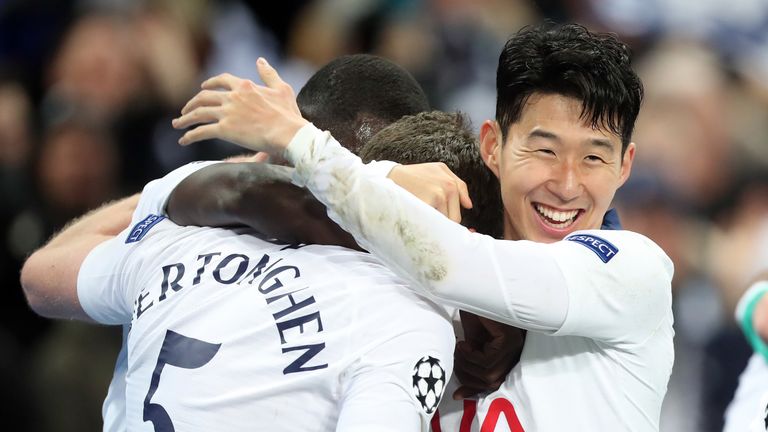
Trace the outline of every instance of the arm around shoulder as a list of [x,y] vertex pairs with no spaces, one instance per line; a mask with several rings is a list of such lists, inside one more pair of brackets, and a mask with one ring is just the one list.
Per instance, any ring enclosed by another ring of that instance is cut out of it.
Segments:
[[215,227],[248,226],[271,237],[288,242],[302,243],[330,244],[354,248],[358,248],[352,237],[327,217],[325,207],[306,190],[290,183],[291,169],[262,163],[222,163],[205,167],[186,178],[172,192],[167,207],[167,212],[172,221],[180,225],[211,226]]
[[77,280],[81,265],[90,252],[101,243],[112,238],[129,225],[133,211],[138,201],[139,195],[135,195],[117,202],[106,205],[73,222],[56,235],[44,246],[27,258],[21,271],[21,283],[28,303],[35,312],[44,317],[92,321],[82,308],[77,293]]

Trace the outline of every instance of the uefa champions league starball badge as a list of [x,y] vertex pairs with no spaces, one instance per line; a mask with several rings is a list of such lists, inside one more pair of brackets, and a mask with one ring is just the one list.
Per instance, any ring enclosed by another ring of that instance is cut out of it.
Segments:
[[413,374],[413,389],[415,397],[427,414],[431,414],[437,409],[445,387],[445,372],[441,365],[439,360],[431,356],[425,356],[420,359],[414,367]]

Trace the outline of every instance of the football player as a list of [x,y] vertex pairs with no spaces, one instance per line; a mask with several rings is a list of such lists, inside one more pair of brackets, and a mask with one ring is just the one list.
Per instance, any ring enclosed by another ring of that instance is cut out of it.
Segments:
[[461,206],[472,207],[462,181],[452,176],[444,182],[454,184],[454,194],[444,208],[448,218],[413,197],[429,187],[424,176],[440,177],[445,171],[427,165],[419,172],[396,166],[386,174],[367,166],[298,114],[290,89],[263,58],[257,64],[265,86],[243,86],[235,76],[217,76],[204,83],[205,89],[219,91],[212,104],[197,95],[174,124],[178,129],[198,125],[179,140],[182,145],[214,137],[284,157],[295,166],[293,182],[307,186],[328,208],[332,218],[353,235],[356,241],[401,275],[415,282],[410,286],[440,302],[529,330],[522,356],[500,390],[483,398],[470,414],[454,416],[442,430],[459,430],[462,424],[481,430],[494,430],[504,417],[511,430],[545,431],[576,430],[630,430],[657,431],[661,406],[673,363],[671,295],[672,262],[656,244],[641,235],[626,231],[599,231],[602,220],[617,189],[629,178],[636,145],[630,139],[642,98],[642,85],[630,65],[628,48],[612,35],[592,33],[578,25],[547,25],[525,29],[509,40],[501,55],[497,77],[497,116],[482,125],[480,141],[484,160],[500,181],[504,206],[504,241],[469,232],[448,219],[459,220]]
[[[339,58],[319,71],[306,85],[299,97],[306,114],[319,123],[331,128],[342,137],[346,137],[352,147],[368,140],[371,134],[403,115],[427,110],[428,104],[421,88],[409,74],[392,63],[373,56],[359,55]],[[78,269],[83,258],[93,246],[116,234],[129,223],[132,206],[136,205],[135,197],[102,212],[100,216],[89,217],[69,229],[29,259],[24,269],[23,281],[30,304],[39,312],[47,316],[83,319],[92,318],[84,313],[74,288]],[[122,351],[104,408],[105,430],[124,430],[124,398],[125,350]],[[366,99],[358,97],[361,91],[377,97]],[[82,232],[92,232],[92,236],[84,236]]]

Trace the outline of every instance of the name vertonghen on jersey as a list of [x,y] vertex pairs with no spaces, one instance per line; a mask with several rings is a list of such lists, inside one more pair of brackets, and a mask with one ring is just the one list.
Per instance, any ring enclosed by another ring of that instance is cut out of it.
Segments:
[[163,277],[159,291],[146,288],[137,296],[133,309],[134,322],[150,309],[164,302],[175,292],[198,285],[206,279],[223,285],[240,284],[245,289],[256,289],[263,295],[274,320],[280,340],[283,354],[301,351],[297,358],[292,354],[290,362],[283,370],[283,374],[311,371],[328,367],[328,363],[308,365],[311,360],[325,348],[325,342],[303,345],[292,344],[297,334],[318,333],[323,332],[323,325],[319,309],[314,296],[302,292],[309,286],[296,289],[294,283],[291,291],[286,291],[283,280],[298,280],[302,277],[299,267],[285,263],[284,258],[271,261],[269,254],[263,254],[259,259],[254,259],[244,254],[229,254],[223,257],[221,252],[200,253],[195,264],[179,262],[161,266]]

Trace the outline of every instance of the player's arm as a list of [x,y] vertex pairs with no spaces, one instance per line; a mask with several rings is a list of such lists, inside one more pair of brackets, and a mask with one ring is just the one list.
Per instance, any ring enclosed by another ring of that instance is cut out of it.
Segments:
[[137,194],[122,200],[105,205],[72,222],[42,247],[27,258],[21,272],[21,284],[30,307],[37,313],[46,317],[92,321],[83,310],[77,295],[77,278],[81,265],[89,253],[101,243],[114,237],[128,226],[139,199]]
[[[353,235],[361,246],[373,253],[394,271],[415,281],[415,287],[442,302],[504,323],[532,330],[554,332],[562,328],[575,300],[579,305],[578,311],[584,321],[578,329],[571,329],[572,334],[601,338],[619,337],[634,326],[642,332],[648,325],[657,326],[669,310],[672,264],[659,248],[629,248],[605,265],[596,257],[591,261],[586,259],[592,252],[574,242],[543,244],[524,241],[500,241],[467,231],[390,181],[413,167],[398,166],[385,178],[342,147],[326,132],[320,131],[300,116],[291,88],[261,58],[257,67],[266,87],[245,85],[229,76],[220,76],[206,82],[202,87],[223,88],[226,96],[219,105],[201,107],[173,121],[177,128],[206,123],[185,133],[179,142],[185,144],[213,137],[226,139],[250,149],[283,156],[295,166],[293,182],[306,187],[329,208],[331,218]],[[459,214],[458,202],[469,205],[463,181],[456,179],[459,200],[453,200],[447,214]],[[571,298],[571,287],[597,287],[601,290],[581,289],[579,297]],[[578,264],[567,276],[562,264],[569,261]],[[636,287],[648,295],[636,296]],[[620,294],[628,298],[614,302]]]
[[[316,197],[328,207],[331,218],[352,234],[362,247],[376,254],[391,269],[412,280],[429,295],[457,307],[495,320],[529,329],[556,331],[564,321],[568,302],[564,276],[552,259],[547,259],[538,247],[527,251],[515,246],[503,259],[506,272],[531,268],[539,269],[545,278],[535,281],[530,273],[510,278],[501,275],[497,245],[484,236],[470,236],[467,231],[392,183],[389,179],[370,175],[359,159],[344,149],[327,133],[321,132],[301,117],[292,90],[262,58],[256,65],[266,87],[258,86],[228,74],[219,75],[202,83],[203,90],[190,101],[181,116],[173,121],[174,128],[196,127],[187,131],[178,142],[183,145],[211,138],[225,139],[249,149],[286,157],[295,167],[293,182],[308,187]],[[408,173],[419,165],[397,166],[389,175],[403,185],[408,183]],[[518,287],[540,286],[535,296],[508,292],[511,280]],[[456,200],[451,200],[453,209],[444,213],[460,213]],[[509,301],[508,297],[524,305],[521,310]],[[411,179],[414,184],[424,183],[417,176]]]
[[372,173],[358,158],[345,150],[327,133],[308,125],[301,128],[285,151],[285,157],[296,165],[294,181],[304,183],[329,208],[331,217],[352,234],[361,246],[375,255],[394,271],[417,282],[414,286],[439,301],[500,322],[529,330],[566,333],[604,340],[625,341],[628,333],[636,334],[638,342],[668,316],[671,298],[672,263],[659,248],[637,234],[613,231],[590,232],[594,241],[606,241],[616,246],[609,256],[600,256],[605,251],[580,241],[562,241],[550,244],[500,240],[467,231],[392,182],[406,166],[396,166],[387,179]]
[[756,278],[754,282],[741,298],[736,309],[736,318],[755,352],[761,354],[768,362],[768,295],[768,271]]
[[215,227],[248,226],[266,235],[289,243],[330,244],[353,248],[359,248],[351,236],[328,217],[324,206],[307,190],[290,183],[291,169],[264,163],[223,163],[208,166],[195,172],[185,179],[173,190],[166,209],[170,219],[180,225],[211,226]]

